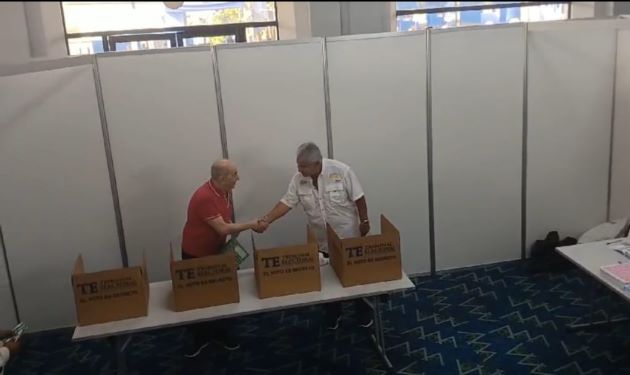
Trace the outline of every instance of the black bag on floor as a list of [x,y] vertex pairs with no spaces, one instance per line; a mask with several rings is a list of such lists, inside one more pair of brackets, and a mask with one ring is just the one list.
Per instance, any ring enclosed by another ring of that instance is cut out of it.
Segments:
[[528,268],[530,273],[554,272],[558,272],[568,270],[574,268],[574,265],[554,249],[557,247],[568,246],[577,244],[577,240],[571,237],[567,237],[561,240],[557,231],[553,231],[548,233],[544,240],[537,240],[532,247]]

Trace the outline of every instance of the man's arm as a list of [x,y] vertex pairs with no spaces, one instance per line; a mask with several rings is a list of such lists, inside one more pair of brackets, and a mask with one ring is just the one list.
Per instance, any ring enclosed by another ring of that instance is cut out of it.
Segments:
[[358,211],[359,219],[359,229],[361,236],[366,236],[370,229],[366,199],[362,187],[356,175],[352,169],[348,168],[347,172],[344,177],[344,180],[348,194],[355,203]]
[[242,223],[226,223],[220,215],[218,217],[210,219],[206,219],[206,223],[210,225],[214,230],[222,236],[237,234],[243,231],[250,229],[259,230],[259,225],[256,219],[248,222]]
[[358,211],[360,224],[359,225],[361,236],[365,236],[369,233],[370,227],[368,216],[367,205],[366,200],[364,195],[355,201]]
[[271,211],[270,211],[260,219],[260,224],[264,227],[261,229],[266,230],[267,226],[272,223],[276,220],[285,215],[299,202],[297,191],[297,186],[295,176],[289,184],[288,190],[281,200],[275,205]]
[[6,364],[10,358],[11,354],[10,349],[7,348],[3,346],[0,346],[0,375],[4,375],[4,369]]
[[11,341],[4,344],[4,347],[6,347],[11,355],[15,355],[21,348],[21,344],[20,341]]
[[1,340],[12,337],[14,335],[13,331],[9,330],[0,330],[0,340]]
[[282,202],[278,202],[271,211],[261,218],[261,220],[269,224],[273,223],[274,221],[287,214],[291,209],[292,208]]

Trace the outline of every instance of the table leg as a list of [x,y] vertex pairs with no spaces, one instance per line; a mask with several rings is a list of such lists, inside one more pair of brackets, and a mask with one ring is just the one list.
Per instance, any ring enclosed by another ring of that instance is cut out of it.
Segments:
[[384,334],[384,330],[382,316],[380,307],[379,296],[375,296],[373,300],[374,327],[374,334],[371,336],[376,348],[388,369],[392,369],[393,367],[386,353],[385,339]]
[[119,336],[117,335],[110,339],[110,343],[115,353],[116,363],[116,373],[119,375],[123,375],[127,374],[127,363],[126,359],[125,350],[131,339],[131,334],[126,337]]
[[613,325],[619,323],[625,322],[630,320],[630,318],[624,317],[625,318],[611,319],[598,321],[586,323],[569,325],[567,328],[570,331],[575,331],[592,328],[597,327]]
[[618,323],[625,322],[630,320],[630,318],[626,318],[610,319],[610,315],[606,320],[593,321],[594,315],[594,302],[597,289],[600,286],[598,285],[591,287],[591,291],[589,294],[589,323],[572,324],[567,326],[567,330],[571,332],[576,331],[597,327],[606,326],[610,326]]

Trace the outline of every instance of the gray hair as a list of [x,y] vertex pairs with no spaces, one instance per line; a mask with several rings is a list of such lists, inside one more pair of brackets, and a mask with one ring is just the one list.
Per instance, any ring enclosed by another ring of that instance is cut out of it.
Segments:
[[321,152],[319,148],[315,143],[311,142],[307,142],[300,145],[297,150],[297,160],[305,162],[310,164],[314,164],[322,161],[322,156]]

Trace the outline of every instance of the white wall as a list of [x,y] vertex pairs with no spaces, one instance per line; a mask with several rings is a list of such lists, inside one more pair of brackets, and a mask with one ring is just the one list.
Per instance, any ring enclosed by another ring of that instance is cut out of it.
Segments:
[[67,51],[60,2],[0,2],[0,52],[0,63],[16,63],[25,62],[33,58],[53,58],[67,56]]
[[603,18],[612,16],[614,13],[614,9],[613,2],[595,2],[594,7],[594,17],[597,18]]
[[[5,63],[18,63],[29,59],[30,55],[27,30],[23,4],[20,2],[0,2],[0,52],[0,64]],[[0,327],[10,327],[16,323],[14,312],[14,307],[10,292],[9,283],[5,262],[0,249]]]
[[341,18],[341,6],[340,2],[310,2],[310,15],[311,33],[313,37],[335,36],[342,35]]
[[391,31],[392,19],[395,15],[390,2],[375,2],[342,2],[342,6],[346,6],[348,9],[347,13],[342,11],[342,35],[387,32]]
[[602,18],[609,17],[614,15],[623,14],[618,12],[623,10],[623,6],[617,5],[625,2],[601,2],[571,2],[571,19],[588,18]]
[[[265,46],[250,45],[238,48],[223,46],[217,49],[229,157],[237,163],[241,179],[237,184],[233,195],[236,221],[241,222],[262,216],[272,208],[286,192],[290,180],[296,172],[295,153],[300,143],[313,140],[326,154],[326,123],[325,116],[322,59],[322,46],[319,40],[293,44]],[[263,248],[304,243],[307,223],[301,207],[297,207],[285,217],[274,223],[265,234],[257,237],[257,248]],[[248,232],[238,238],[246,248],[251,249]],[[242,267],[252,266],[250,257]]]
[[186,49],[151,55],[128,55],[122,54],[99,56],[98,62],[119,195],[122,219],[125,229],[126,246],[130,265],[137,265],[145,254],[150,281],[170,280],[169,249],[171,245],[179,256],[181,234],[186,218],[186,209],[192,193],[208,179],[211,163],[222,156],[211,56],[209,50]]
[[392,31],[394,12],[391,2],[310,2],[310,23],[312,36],[326,37],[343,35],[386,32]]
[[615,15],[629,15],[630,13],[630,3],[628,2],[622,1],[624,2],[614,2],[614,4],[613,11]]
[[630,30],[619,30],[618,39],[615,105],[613,152],[611,187],[611,196],[610,219],[630,216],[630,108],[627,104],[630,103]]
[[312,34],[311,32],[310,13],[310,2],[289,2],[282,1],[277,3],[277,14],[279,34],[279,39],[283,40],[290,39],[295,39],[310,38]]
[[572,2],[572,18],[588,18],[592,17],[599,18],[621,15],[626,15],[630,14],[630,2],[624,1],[619,1],[617,2]]
[[14,63],[26,61],[30,58],[30,52],[24,7],[22,2],[0,2],[0,63]]
[[610,129],[613,83],[614,30],[600,22],[580,21],[576,23],[561,23],[546,31],[542,24],[539,31],[530,29],[528,44],[528,159],[527,182],[527,246],[546,235],[547,231],[558,230],[561,236],[579,237],[585,231],[606,220],[610,142]]
[[[379,217],[382,213],[400,230],[403,267],[408,274],[430,272],[429,239],[429,216],[426,112],[426,36],[423,32],[392,37],[370,36],[370,39],[346,39],[330,40],[328,44],[328,65],[330,89],[332,138],[335,159],[348,163],[357,174],[365,193],[371,223],[371,233],[376,234],[381,232]],[[397,135],[388,137],[384,133]]]
[[433,128],[433,166],[436,270],[442,270],[516,259],[520,258],[521,207],[522,133],[523,74],[525,59],[525,30],[520,24],[475,30],[451,30],[435,31],[432,36],[431,71]]
[[594,8],[595,2],[572,2],[570,6],[571,8],[571,18],[573,19],[586,18],[590,18],[594,17]]
[[4,328],[13,326],[17,323],[14,311],[14,306],[10,288],[9,280],[6,268],[4,257],[2,253],[3,250],[0,243],[0,327]]
[[20,316],[34,330],[72,325],[74,321],[74,305],[70,280],[73,264],[79,253],[83,255],[89,271],[118,268],[121,264],[116,226],[92,66],[80,66],[4,77],[0,77],[0,179],[0,218]]
[[67,55],[67,51],[65,39],[65,33],[63,25],[61,5],[59,2],[23,2],[31,49],[30,53],[32,58],[39,58],[43,57],[50,58],[62,57]]
[[[30,58],[30,54],[27,30],[23,4],[20,2],[0,2],[0,52],[0,65],[4,63],[10,64],[23,62]],[[14,312],[14,306],[9,286],[9,281],[3,255],[0,248],[0,327],[8,327],[13,326],[16,322],[16,318]]]

